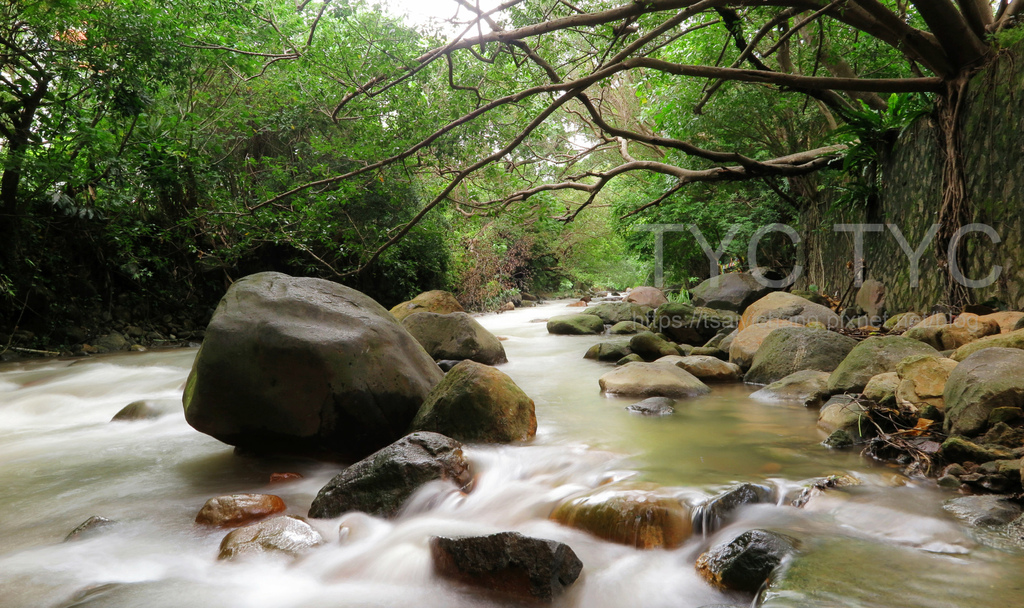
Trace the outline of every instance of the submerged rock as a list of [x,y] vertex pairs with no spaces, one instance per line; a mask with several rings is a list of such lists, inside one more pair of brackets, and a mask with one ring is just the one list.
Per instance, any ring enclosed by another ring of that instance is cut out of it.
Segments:
[[961,521],[971,526],[996,526],[1010,523],[1021,516],[1022,510],[1021,506],[1013,501],[1008,496],[988,495],[980,496],[967,496],[950,499],[943,504],[943,508]]
[[464,312],[464,309],[452,293],[441,290],[432,290],[420,294],[411,300],[398,304],[389,311],[399,322],[410,315],[421,312],[427,312],[441,314],[447,314],[455,312]]
[[452,481],[459,489],[466,487],[472,478],[459,441],[436,433],[417,431],[345,469],[321,489],[313,501],[309,513],[310,518],[333,518],[350,511],[361,511],[375,516],[388,517],[396,515],[409,497],[425,483],[436,480]]
[[691,374],[670,363],[628,363],[600,377],[599,382],[602,392],[624,396],[645,397],[658,396],[680,398],[693,397],[709,393],[711,389]]
[[64,538],[64,542],[81,540],[96,535],[100,530],[114,525],[117,522],[101,516],[91,516],[73,530]]
[[451,369],[427,397],[410,426],[410,431],[433,431],[460,441],[506,443],[531,439],[536,433],[537,425],[534,402],[506,374],[494,368],[471,361],[464,361]]
[[710,583],[720,588],[751,593],[756,593],[787,556],[795,551],[796,540],[768,530],[755,529],[747,531],[730,541],[717,545],[700,556],[696,564],[697,571]]
[[323,543],[323,538],[314,528],[301,519],[290,516],[281,516],[255,523],[232,531],[222,540],[218,559],[228,560],[270,553],[275,553],[295,557]]
[[798,402],[807,407],[818,407],[829,398],[827,383],[830,373],[811,370],[797,371],[749,395],[753,399],[766,402],[780,402],[791,401]]
[[165,416],[180,412],[181,405],[179,402],[170,400],[138,400],[127,405],[116,413],[112,418],[110,422],[121,421],[131,421],[156,419]]
[[764,340],[754,356],[750,369],[744,378],[745,382],[755,384],[769,384],[796,372],[807,370],[830,372],[834,371],[857,345],[856,340],[832,331],[802,327],[778,328],[771,332]]
[[674,414],[674,408],[675,400],[667,397],[651,397],[638,402],[624,408],[632,413],[649,416],[661,416]]
[[572,315],[563,315],[552,317],[547,321],[547,331],[552,334],[559,335],[578,335],[601,334],[604,330],[604,322],[597,316],[586,314],[574,314]]
[[431,357],[437,360],[472,360],[489,366],[507,362],[505,351],[499,339],[488,331],[474,319],[464,312],[441,314],[426,312],[418,312],[405,317],[402,322],[403,327],[413,335]]
[[591,493],[563,502],[552,513],[550,518],[564,525],[586,531],[602,539],[643,549],[679,547],[692,533],[691,516],[687,508],[676,499],[642,489],[599,488]]
[[569,546],[556,541],[532,538],[513,532],[503,532],[487,536],[458,538],[433,537],[430,541],[430,551],[435,571],[441,576],[502,596],[521,600],[550,602],[576,581],[583,569],[583,564]]
[[206,502],[195,518],[195,522],[199,524],[222,527],[238,527],[285,511],[286,506],[283,500],[276,495],[258,494],[235,494],[211,498]]
[[362,457],[402,436],[431,388],[443,377],[443,373],[415,339],[381,306],[359,291],[327,281],[269,272],[251,275],[235,282],[217,307],[187,382],[183,398],[186,420],[191,426],[222,441],[255,452],[331,453],[353,458]]

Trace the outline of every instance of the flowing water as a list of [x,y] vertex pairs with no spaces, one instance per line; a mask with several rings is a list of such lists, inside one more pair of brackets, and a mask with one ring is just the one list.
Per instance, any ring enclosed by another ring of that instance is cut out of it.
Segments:
[[[756,526],[782,532],[799,540],[800,555],[790,563],[782,584],[766,593],[762,606],[921,607],[1024,607],[1024,557],[983,546],[940,508],[950,495],[924,479],[905,479],[890,468],[864,461],[854,453],[826,451],[812,410],[753,402],[745,386],[714,386],[712,395],[680,403],[671,417],[643,418],[623,410],[632,400],[601,396],[596,380],[612,366],[582,359],[595,337],[551,337],[536,319],[563,313],[564,302],[480,318],[487,328],[502,337],[510,362],[501,367],[535,400],[539,425],[536,439],[525,446],[469,446],[467,452],[478,479],[467,496],[441,483],[426,485],[393,521],[353,513],[334,520],[310,520],[328,543],[298,560],[269,557],[236,563],[216,561],[222,531],[195,527],[194,517],[208,497],[237,492],[266,492],[281,495],[294,515],[304,515],[319,488],[338,471],[339,466],[302,460],[248,459],[186,425],[180,406],[155,421],[109,422],[124,405],[139,399],[178,404],[195,349],[6,365],[0,369],[0,601],[2,608],[54,606],[127,607],[252,607],[491,606],[491,601],[458,589],[433,576],[426,542],[434,535],[469,535],[511,530],[568,543],[585,563],[583,576],[555,605],[579,607],[697,608],[716,604],[749,605],[753,597],[719,592],[698,578],[692,563],[709,546]],[[699,534],[678,549],[643,551],[602,541],[547,520],[559,501],[603,484],[651,482],[692,505],[738,482],[763,482],[790,496],[813,477],[846,472],[864,482],[861,486],[820,496],[801,509],[783,505],[755,505],[741,509],[726,527],[703,539]],[[92,537],[64,543],[67,533],[94,514],[117,522]],[[269,485],[272,472],[299,472],[301,481]]]

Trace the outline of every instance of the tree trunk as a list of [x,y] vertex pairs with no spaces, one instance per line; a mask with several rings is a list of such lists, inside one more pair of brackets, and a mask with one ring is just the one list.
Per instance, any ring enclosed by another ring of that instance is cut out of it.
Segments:
[[[939,97],[937,103],[937,115],[944,162],[942,186],[942,198],[938,221],[940,226],[935,243],[939,267],[945,272],[946,288],[945,294],[948,305],[961,308],[972,303],[972,291],[954,276],[948,249],[952,238],[959,228],[970,223],[973,211],[966,184],[966,175],[963,151],[963,107],[967,90],[968,76],[964,75],[949,84],[946,94]],[[962,240],[954,253],[956,265],[962,273],[966,268],[965,250]]]

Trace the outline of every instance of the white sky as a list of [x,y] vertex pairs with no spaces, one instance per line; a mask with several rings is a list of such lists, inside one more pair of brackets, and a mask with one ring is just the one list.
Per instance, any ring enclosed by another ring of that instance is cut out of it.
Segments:
[[[463,21],[469,17],[471,13],[466,8],[462,7],[454,0],[385,0],[390,7],[393,14],[406,14],[411,22],[418,24],[425,24],[432,18],[441,23],[450,19],[458,12],[459,20]],[[487,10],[501,3],[500,0],[479,0],[481,8]],[[478,0],[471,0],[475,3]]]

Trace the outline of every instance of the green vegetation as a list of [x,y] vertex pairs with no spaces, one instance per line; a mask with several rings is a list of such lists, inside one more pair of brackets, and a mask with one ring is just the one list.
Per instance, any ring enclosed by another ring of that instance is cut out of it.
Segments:
[[[900,129],[944,95],[944,86],[1016,39],[1017,0],[994,16],[986,3],[959,2],[797,2],[645,3],[524,1],[499,14],[478,18],[463,7],[463,38],[410,25],[368,1],[215,0],[0,0],[0,308],[6,333],[19,324],[52,345],[64,340],[59,330],[113,316],[128,321],[184,311],[200,322],[231,280],[260,269],[319,276],[358,287],[388,306],[432,287],[453,290],[469,308],[491,309],[528,291],[555,293],[631,286],[652,281],[653,236],[635,228],[652,223],[695,224],[714,248],[733,230],[722,264],[747,264],[747,241],[759,227],[776,222],[795,223],[802,205],[822,199],[857,206],[874,194],[874,163]],[[689,231],[666,236],[666,282],[688,288],[709,273],[707,259]],[[773,235],[759,249],[760,264],[785,268],[795,253],[783,235]],[[865,92],[850,91],[836,79],[866,79]]]

